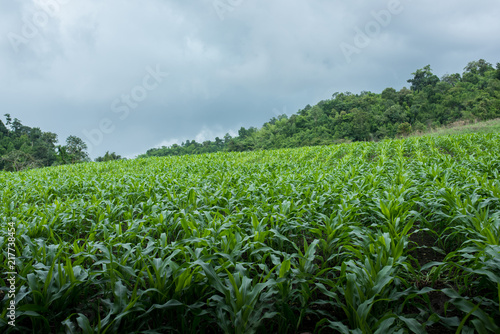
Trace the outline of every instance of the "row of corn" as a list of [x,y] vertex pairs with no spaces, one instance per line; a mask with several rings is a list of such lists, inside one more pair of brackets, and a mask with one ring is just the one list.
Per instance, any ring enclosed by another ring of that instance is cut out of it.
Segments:
[[[430,330],[472,333],[500,333],[500,134],[476,134],[451,137],[419,138],[307,148],[132,160],[64,166],[14,173],[0,172],[0,265],[7,271],[8,226],[14,224],[16,232],[16,327],[7,324],[8,284],[6,275],[0,277],[0,332],[39,333],[425,333]],[[431,260],[421,256],[427,252],[436,255]]]

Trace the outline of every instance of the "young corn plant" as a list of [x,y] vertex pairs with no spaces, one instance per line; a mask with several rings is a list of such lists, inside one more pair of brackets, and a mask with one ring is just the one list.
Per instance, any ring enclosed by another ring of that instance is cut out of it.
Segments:
[[262,283],[253,284],[253,281],[241,271],[236,272],[233,276],[227,269],[223,268],[227,276],[226,279],[221,278],[210,264],[199,261],[198,263],[202,268],[208,280],[215,290],[219,293],[212,296],[209,303],[211,307],[215,308],[215,313],[220,327],[226,333],[233,333],[237,334],[250,333],[257,333],[262,324],[265,319],[273,318],[277,313],[271,311],[268,303],[274,293],[270,288],[274,285],[274,281],[268,280]]
[[[8,239],[15,245],[16,298],[20,331],[84,333],[145,332],[197,333],[202,332],[350,332],[359,333],[422,332],[425,326],[444,326],[455,332],[497,332],[500,317],[498,212],[500,208],[500,134],[475,134],[450,137],[427,137],[256,152],[236,152],[70,165],[11,173],[0,172],[0,265],[9,266]],[[425,231],[433,235],[430,241],[448,252],[436,263],[419,252],[420,246],[411,235]],[[5,277],[0,277],[0,306],[4,317],[8,301]],[[0,332],[14,332],[1,317]],[[427,287],[427,279],[435,279],[434,289]],[[15,226],[16,235],[8,235],[9,225]],[[419,272],[412,265],[417,258],[421,267]]]

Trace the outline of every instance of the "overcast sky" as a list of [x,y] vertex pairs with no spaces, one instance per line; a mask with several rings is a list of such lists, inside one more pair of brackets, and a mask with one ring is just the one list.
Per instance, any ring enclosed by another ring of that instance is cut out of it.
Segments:
[[240,127],[261,126],[271,118],[284,113],[289,115],[308,105],[330,98],[334,92],[380,92],[387,87],[402,88],[415,70],[430,64],[435,74],[461,73],[468,62],[482,58],[493,64],[500,62],[500,0],[451,0],[439,1],[421,0],[353,0],[349,1],[327,0],[189,0],[0,0],[0,96],[2,103],[1,115],[9,113],[27,125],[56,133],[62,143],[71,134],[86,140],[92,159],[109,151],[128,157],[134,157],[150,148],[182,142],[187,139],[206,140],[229,133],[234,135]]

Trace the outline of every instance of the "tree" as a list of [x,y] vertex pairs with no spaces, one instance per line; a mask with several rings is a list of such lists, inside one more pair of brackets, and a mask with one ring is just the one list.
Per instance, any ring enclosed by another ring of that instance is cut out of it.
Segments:
[[4,136],[8,135],[9,131],[2,121],[0,119],[0,139],[3,135]]
[[312,107],[310,111],[309,111],[314,121],[314,126],[317,126],[319,118],[323,115],[324,111],[318,105],[314,105],[316,106]]
[[384,112],[384,116],[392,123],[399,123],[406,122],[408,117],[406,113],[400,105],[396,104],[395,104],[390,107]]
[[58,145],[57,147],[58,153],[57,157],[59,165],[60,164],[69,164],[70,162],[70,158],[67,153],[66,146]]
[[393,88],[388,88],[384,89],[381,95],[382,98],[386,100],[398,101],[397,100],[397,93],[395,89]]
[[109,153],[109,151],[107,151],[103,157],[99,157],[94,160],[97,162],[104,162],[108,161],[121,160],[122,158],[121,156],[116,154],[115,152]]
[[419,69],[411,75],[415,77],[406,81],[411,84],[411,89],[414,91],[420,91],[427,86],[435,86],[439,80],[437,76],[433,74],[429,64],[422,69]]
[[417,132],[423,133],[424,132],[427,130],[426,126],[422,123],[418,121],[414,123],[414,125],[410,128],[413,130]]
[[441,79],[441,81],[449,84],[453,87],[455,87],[457,83],[461,81],[461,77],[459,73],[454,73],[456,74],[445,74]]
[[22,122],[19,119],[15,118],[14,117],[14,121],[11,123],[11,127],[15,134],[20,134],[23,128]]
[[397,132],[399,136],[400,135],[406,136],[409,135],[411,133],[412,129],[411,125],[407,122],[405,122],[400,124],[399,124]]
[[399,102],[399,104],[403,106],[405,104],[409,107],[411,107],[413,103],[413,92],[407,88],[405,87],[403,87],[398,93],[398,100],[395,102]]
[[88,161],[89,159],[87,151],[87,146],[85,142],[80,138],[76,136],[71,135],[66,139],[66,143],[65,150],[71,162],[72,163]]
[[50,132],[44,132],[39,128],[26,126],[17,118],[12,118],[10,114],[5,114],[6,120],[6,125],[0,120],[0,153],[3,157],[0,161],[0,169],[6,168],[14,171],[27,168],[50,166],[58,161],[63,164],[72,162],[87,161],[88,157],[85,151],[87,146],[80,138],[73,136],[68,137],[67,146],[56,146],[57,140],[57,135]]
[[224,144],[227,145],[228,145],[232,138],[232,136],[228,133],[226,133],[224,137]]
[[40,162],[44,166],[50,166],[57,160],[57,156],[55,143],[57,142],[57,135],[53,133],[49,132],[37,132],[35,127],[35,131],[29,136],[31,137],[32,153]]
[[14,150],[1,157],[1,159],[5,164],[4,168],[9,171],[13,171],[17,172],[26,169],[41,167],[40,165],[33,156],[29,154],[19,150]]
[[486,72],[494,70],[493,66],[489,63],[482,59],[478,60],[480,61],[475,61],[469,62],[467,66],[464,68],[464,72],[462,77],[464,82],[468,82],[476,85],[480,83],[482,77],[485,77]]
[[369,139],[370,135],[370,118],[368,113],[355,108],[355,109],[351,110],[353,121],[352,134],[355,140],[360,140],[358,141]]
[[224,146],[224,141],[218,137],[216,137],[215,140],[215,145],[218,150],[221,150]]
[[11,115],[7,113],[8,114],[4,114],[4,115],[6,118],[6,125],[9,126],[11,124],[12,120]]
[[469,62],[467,66],[464,69],[464,73],[470,73],[475,75],[484,76],[486,72],[494,69],[492,65],[484,60],[485,59],[479,59],[481,60]]
[[248,135],[248,130],[245,129],[245,127],[241,127],[238,131],[238,135],[241,139],[245,139]]

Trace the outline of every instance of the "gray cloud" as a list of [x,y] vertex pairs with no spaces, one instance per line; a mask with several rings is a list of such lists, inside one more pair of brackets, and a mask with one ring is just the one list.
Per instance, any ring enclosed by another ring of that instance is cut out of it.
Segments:
[[[19,0],[0,3],[0,92],[4,113],[10,113],[28,125],[57,133],[61,142],[70,134],[80,136],[92,146],[92,156],[96,157],[108,150],[127,156],[133,156],[157,145],[192,139],[203,140],[235,132],[239,127],[260,126],[279,112],[293,113],[307,104],[313,104],[337,91],[359,92],[365,90],[379,92],[387,86],[401,88],[416,69],[431,64],[437,75],[460,72],[468,61],[483,58],[493,63],[498,63],[500,23],[497,18],[500,6],[497,0],[471,1],[427,1],[396,0],[378,1],[359,0],[348,2],[319,0],[295,2],[254,0],[250,1],[208,0],[184,2],[169,0],[122,1],[72,0]],[[113,111],[112,103],[124,95],[139,94],[148,68],[157,66],[169,74],[155,89],[147,90],[127,116]],[[348,61],[341,47],[342,43],[357,48]],[[369,35],[366,45],[355,44],[359,30]],[[23,29],[33,24],[38,32],[29,38],[23,37]],[[11,44],[13,34],[22,37],[17,53]],[[103,132],[99,128],[103,120],[111,122],[112,131]],[[97,141],[84,135],[100,130],[103,140]],[[383,15],[391,6],[398,9],[384,22]],[[40,6],[45,3],[57,4],[48,8],[49,15]],[[33,15],[40,20],[37,26]]]

